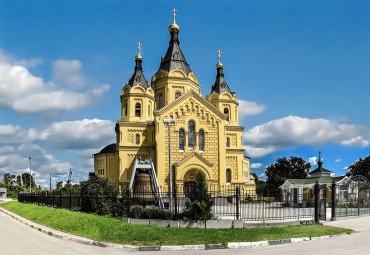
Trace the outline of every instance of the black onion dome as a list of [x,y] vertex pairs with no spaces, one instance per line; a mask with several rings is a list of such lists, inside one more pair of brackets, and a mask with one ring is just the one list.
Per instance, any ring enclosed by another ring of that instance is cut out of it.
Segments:
[[219,64],[217,66],[217,71],[216,80],[213,86],[212,85],[212,89],[211,93],[214,91],[220,94],[225,91],[229,93],[232,93],[225,79],[224,78],[223,70],[223,66]]
[[114,143],[109,145],[108,145],[103,148],[99,153],[99,154],[108,153],[112,153],[116,152],[116,143]]
[[138,84],[146,89],[149,86],[147,81],[144,76],[142,67],[141,62],[142,64],[142,58],[140,57],[141,58],[136,57],[135,60],[136,63],[134,72],[128,83],[129,86],[132,87],[137,84]]
[[173,69],[178,68],[179,68],[187,73],[187,74],[191,72],[189,65],[186,60],[179,45],[180,43],[178,39],[179,30],[174,29],[170,30],[171,38],[168,49],[164,58],[163,56],[161,62],[159,69],[165,70],[168,72]]

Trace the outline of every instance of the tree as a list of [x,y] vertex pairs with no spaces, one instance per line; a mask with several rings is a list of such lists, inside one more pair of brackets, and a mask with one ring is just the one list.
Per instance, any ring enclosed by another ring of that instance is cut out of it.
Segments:
[[205,180],[205,175],[199,171],[196,176],[194,188],[193,186],[189,193],[189,197],[190,203],[188,200],[185,205],[184,216],[184,220],[207,220],[212,219],[213,216],[212,211],[212,207],[214,203],[214,198],[213,200],[208,192],[208,188],[207,184]]
[[[27,173],[22,173],[22,177],[23,187],[25,187],[28,191],[30,187],[30,173],[29,173],[25,172]],[[37,186],[34,180],[33,176],[31,176],[31,185],[32,189],[35,189]]]
[[367,177],[365,178],[370,179],[370,155],[364,158],[365,159],[360,158],[355,162],[348,167],[349,171],[353,176],[357,175],[361,175]]
[[276,189],[284,183],[286,179],[290,178],[295,179],[302,179],[307,178],[307,176],[311,167],[311,164],[306,162],[305,160],[300,157],[291,156],[288,160],[286,157],[276,159],[276,163],[267,166],[266,169],[265,174],[267,178],[268,189]]
[[9,173],[4,173],[3,181],[5,184],[9,184],[12,185],[16,183],[16,175],[13,175]]
[[[115,186],[113,182],[111,182],[108,178],[104,178],[97,176],[92,176],[86,181],[80,182],[81,193],[82,197],[81,210],[87,212],[95,212],[100,215],[104,215],[115,214],[117,209],[117,194],[115,190]],[[96,203],[93,203],[94,199],[97,199]],[[93,205],[96,204],[96,206]]]
[[18,186],[22,186],[22,180],[20,175],[17,175],[16,181]]
[[259,180],[259,178],[257,174],[255,173],[251,173],[252,177],[253,176],[255,180],[254,179],[256,186],[256,193],[259,194],[264,195],[264,193],[268,188],[267,183],[265,181],[261,180]]
[[54,190],[56,191],[60,191],[63,187],[63,181],[58,181],[56,184],[56,188]]

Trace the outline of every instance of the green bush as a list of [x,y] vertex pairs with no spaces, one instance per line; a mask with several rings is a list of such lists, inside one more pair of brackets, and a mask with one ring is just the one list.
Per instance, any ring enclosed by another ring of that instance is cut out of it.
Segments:
[[10,198],[17,199],[18,197],[18,193],[22,191],[26,191],[26,190],[23,186],[10,184],[1,184],[0,188],[6,188],[7,190],[7,197]]
[[130,216],[131,218],[144,219],[154,219],[171,220],[173,217],[172,213],[168,211],[166,211],[162,209],[157,208],[149,209],[144,209],[140,206],[135,206],[134,208],[133,206],[130,212]]
[[81,211],[88,212],[95,212],[99,215],[117,215],[118,201],[117,195],[114,184],[107,178],[103,178],[96,176],[92,176],[86,181],[80,182],[81,188],[81,194],[82,198],[81,207]]
[[185,209],[183,215],[184,220],[210,220],[213,216],[212,211],[212,207],[214,203],[214,198],[213,200],[208,192],[207,183],[206,184],[204,173],[198,172],[196,176],[195,182],[195,186],[190,190],[189,194],[189,198],[190,202],[188,200],[185,204]]

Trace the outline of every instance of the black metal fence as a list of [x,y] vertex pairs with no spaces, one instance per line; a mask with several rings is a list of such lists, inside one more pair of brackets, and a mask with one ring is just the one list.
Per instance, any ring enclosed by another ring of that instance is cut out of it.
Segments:
[[[186,207],[192,187],[186,186],[176,186],[171,194],[171,192],[162,188],[160,193],[151,190],[133,190],[125,189],[120,194],[116,193],[108,196],[103,196],[95,194],[88,195],[70,191],[68,192],[20,192],[18,200],[23,203],[31,203],[43,206],[47,206],[72,210],[94,212],[100,214],[111,214],[112,216],[139,217],[141,212],[147,209],[147,218],[151,210],[161,210],[168,214],[164,217],[175,219],[180,219]],[[293,201],[286,200],[280,191],[268,191],[257,194],[236,186],[209,186],[208,193],[213,201],[212,212],[214,218],[223,219],[240,219],[252,222],[303,220],[313,220],[314,214],[314,205],[306,200],[303,196],[295,197]]]
[[359,216],[362,215],[370,214],[370,201],[369,190],[363,190],[359,192],[361,193],[352,193],[338,194],[336,195],[335,208],[335,216],[338,217]]

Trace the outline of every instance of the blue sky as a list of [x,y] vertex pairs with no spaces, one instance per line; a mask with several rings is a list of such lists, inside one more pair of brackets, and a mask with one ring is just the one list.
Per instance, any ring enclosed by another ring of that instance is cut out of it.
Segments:
[[273,163],[279,157],[299,156],[313,163],[321,149],[325,167],[340,175],[346,172],[345,168],[357,160],[370,154],[370,74],[368,70],[370,66],[370,1],[288,1],[259,0],[239,1],[19,1],[0,1],[0,177],[5,172],[21,173],[29,169],[28,156],[32,156],[32,163],[38,183],[44,186],[50,173],[54,176],[53,181],[66,180],[69,168],[75,170],[74,182],[84,179],[93,168],[92,154],[114,141],[114,124],[120,115],[120,91],[132,75],[137,41],[143,42],[142,50],[144,74],[149,81],[158,69],[161,56],[165,55],[169,40],[168,26],[172,23],[171,8],[178,9],[177,22],[181,28],[180,45],[187,60],[202,86],[201,94],[209,93],[216,76],[217,50],[221,48],[225,77],[231,90],[236,92],[240,100],[240,125],[245,126],[244,143],[247,153],[252,159],[253,171],[261,175],[266,165]]

